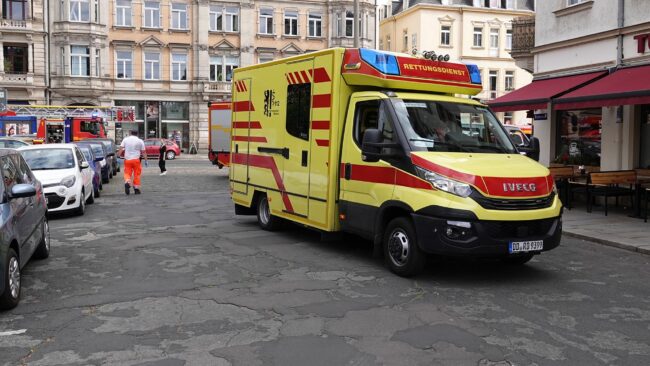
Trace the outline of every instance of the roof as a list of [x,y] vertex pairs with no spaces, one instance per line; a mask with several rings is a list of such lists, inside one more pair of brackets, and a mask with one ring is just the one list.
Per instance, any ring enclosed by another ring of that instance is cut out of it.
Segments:
[[[456,6],[454,7],[463,6],[470,7],[483,8],[478,6],[474,6],[474,0],[450,0],[449,5],[442,4],[442,0],[408,0],[408,7],[405,7],[405,1],[403,0],[392,1],[392,15],[395,15],[407,9],[415,6],[419,4],[426,4],[448,6]],[[535,0],[516,0],[516,10],[522,10],[535,11]],[[507,10],[505,9],[494,9],[497,10]]]

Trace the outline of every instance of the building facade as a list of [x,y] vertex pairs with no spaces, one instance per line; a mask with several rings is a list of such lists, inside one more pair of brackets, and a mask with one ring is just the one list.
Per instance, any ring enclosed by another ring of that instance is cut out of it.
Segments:
[[1,0],[0,5],[0,61],[0,89],[7,89],[8,103],[13,104],[44,104],[48,102],[46,90],[48,70],[47,65],[47,20],[46,7],[42,0],[27,1],[23,0]]
[[[499,97],[515,89],[528,84],[532,79],[532,75],[516,65],[514,60],[510,55],[512,40],[511,24],[514,18],[532,18],[534,14],[534,1],[518,0],[404,0],[392,2],[391,6],[384,3],[379,12],[381,18],[379,44],[380,49],[407,53],[427,51],[434,51],[438,54],[449,54],[452,62],[471,63],[476,64],[481,71],[484,90],[476,96],[485,102]],[[526,125],[530,122],[525,112],[506,112],[496,113],[500,120],[508,124]]]
[[650,168],[650,46],[650,2],[641,0],[607,1],[575,0],[551,0],[538,2],[534,24],[534,43],[529,52],[518,52],[518,62],[533,64],[535,81],[531,84],[537,91],[536,101],[531,100],[531,92],[525,88],[513,92],[511,98],[495,101],[498,109],[530,109],[535,111],[536,119],[534,126],[535,135],[540,139],[542,151],[540,161],[546,164],[564,164],[594,166],[603,170]]

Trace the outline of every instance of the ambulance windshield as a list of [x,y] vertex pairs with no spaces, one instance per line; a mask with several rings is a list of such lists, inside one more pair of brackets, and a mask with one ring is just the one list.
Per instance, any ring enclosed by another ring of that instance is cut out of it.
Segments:
[[516,149],[496,118],[484,107],[466,104],[421,100],[395,100],[395,110],[405,131],[406,137],[414,151],[462,152],[483,153],[504,153],[509,154],[516,153]]

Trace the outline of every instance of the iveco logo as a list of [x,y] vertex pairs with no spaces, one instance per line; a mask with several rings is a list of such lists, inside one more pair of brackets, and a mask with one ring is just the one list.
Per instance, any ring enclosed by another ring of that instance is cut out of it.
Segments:
[[503,188],[504,192],[536,192],[536,184],[534,183],[503,183]]

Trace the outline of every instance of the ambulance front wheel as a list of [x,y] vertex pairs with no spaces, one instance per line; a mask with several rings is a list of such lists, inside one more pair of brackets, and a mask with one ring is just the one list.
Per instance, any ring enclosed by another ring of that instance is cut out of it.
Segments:
[[272,215],[270,209],[269,203],[266,194],[261,194],[258,199],[257,204],[257,216],[258,222],[261,228],[268,231],[274,231],[278,229],[280,225],[280,219]]
[[383,240],[384,252],[384,257],[387,265],[392,272],[400,276],[407,277],[415,275],[421,272],[424,267],[426,259],[425,255],[420,249],[417,242],[417,238],[413,224],[408,218],[403,217],[399,217],[390,221],[386,229]]

